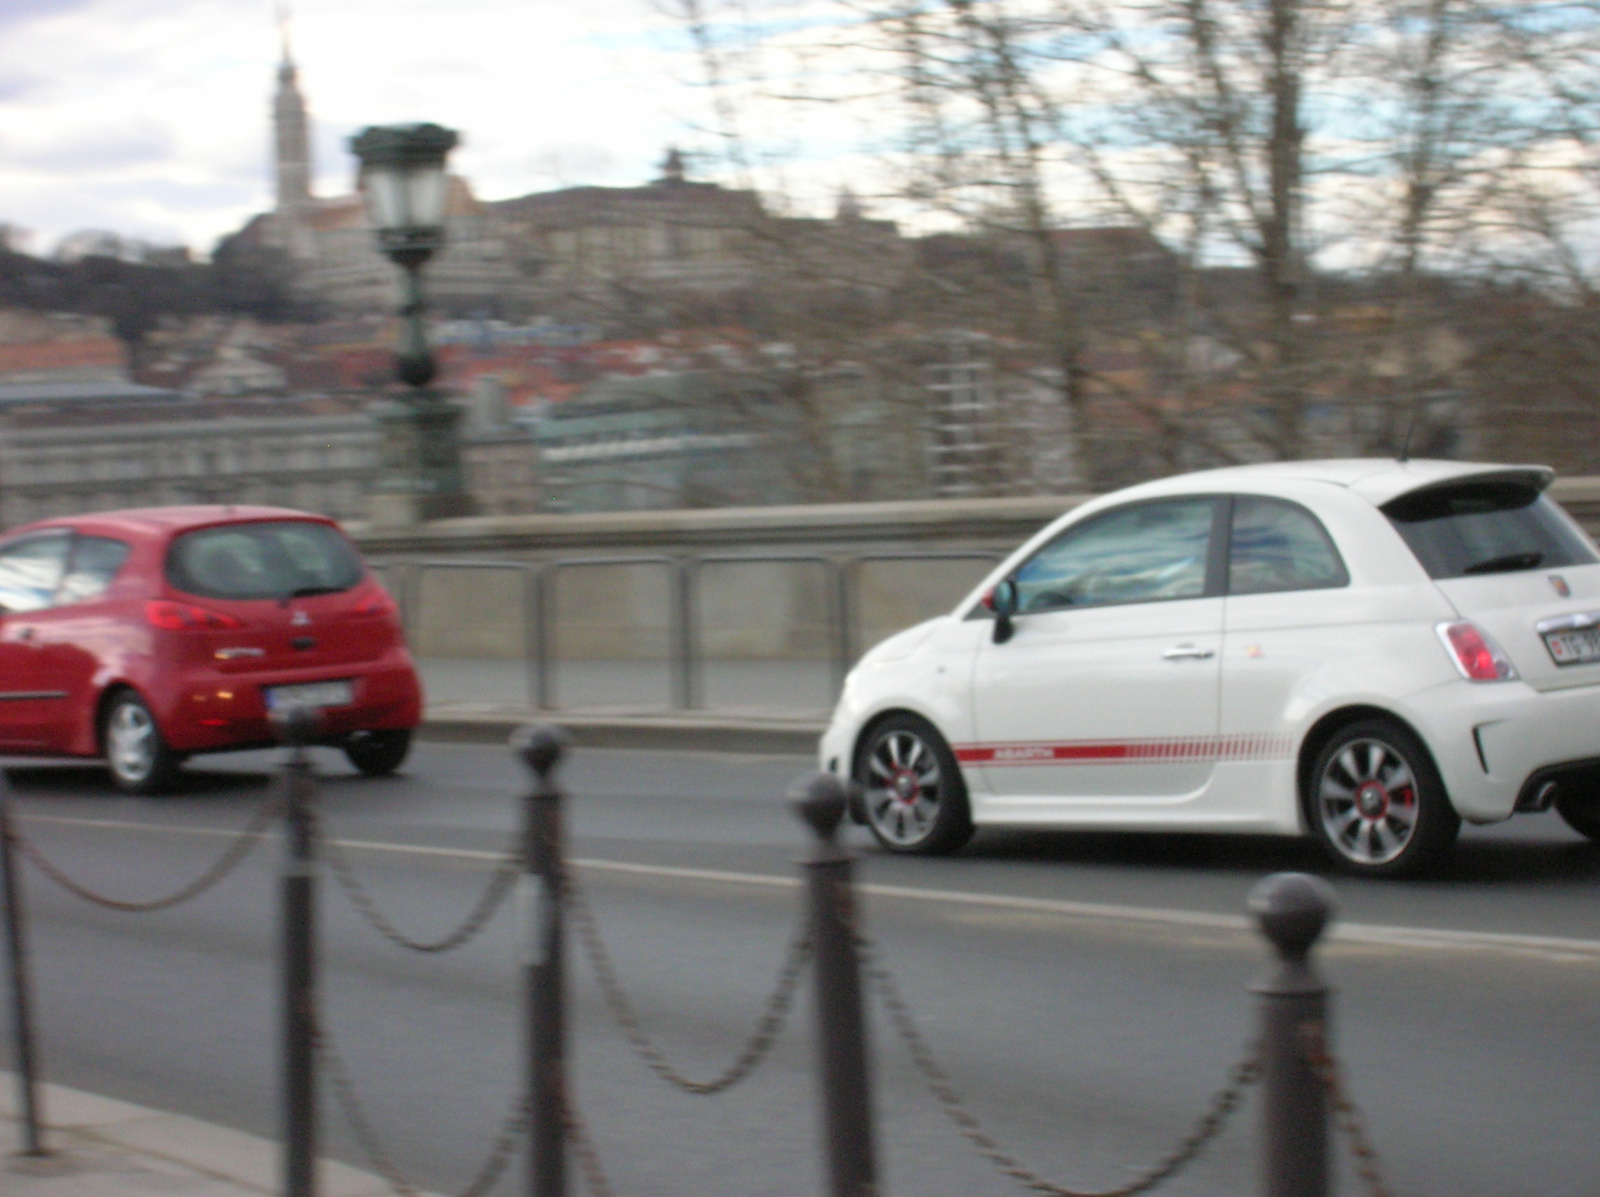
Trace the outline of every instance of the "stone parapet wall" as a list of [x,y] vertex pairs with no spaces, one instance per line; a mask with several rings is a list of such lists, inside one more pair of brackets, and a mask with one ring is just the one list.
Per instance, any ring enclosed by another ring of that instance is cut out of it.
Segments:
[[1600,477],[1574,477],[1570,478],[1558,478],[1548,493],[1575,518],[1593,538],[1600,542]]
[[345,526],[372,558],[469,555],[480,557],[503,554],[523,561],[556,556],[607,556],[634,552],[699,554],[780,549],[793,552],[886,552],[898,549],[979,549],[1005,551],[1057,516],[1088,499],[1090,495],[906,501],[820,505],[485,517],[438,521],[410,529],[376,528],[355,522]]
[[[405,607],[409,635],[419,657],[513,659],[534,654],[535,610],[544,606],[547,654],[569,660],[668,660],[690,643],[699,660],[849,660],[894,631],[950,609],[1012,548],[1052,519],[1089,498],[1070,496],[454,519],[405,530],[347,526]],[[1594,535],[1600,534],[1600,477],[1558,480],[1551,493]]]

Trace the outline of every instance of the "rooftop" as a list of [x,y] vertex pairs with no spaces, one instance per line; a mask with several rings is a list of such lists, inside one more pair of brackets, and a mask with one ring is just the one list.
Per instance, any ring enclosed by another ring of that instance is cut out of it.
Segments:
[[0,404],[18,405],[44,403],[80,403],[181,402],[186,398],[181,392],[124,381],[52,381],[0,384]]

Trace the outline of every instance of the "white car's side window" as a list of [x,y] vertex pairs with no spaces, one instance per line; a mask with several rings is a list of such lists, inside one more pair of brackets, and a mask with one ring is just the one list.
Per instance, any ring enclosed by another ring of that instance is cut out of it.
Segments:
[[1141,503],[1103,513],[1071,528],[1030,557],[1015,573],[1020,614],[1077,606],[1143,602],[1200,597],[1205,593],[1211,532],[1217,500],[1211,496]]
[[1229,568],[1229,594],[1242,595],[1340,587],[1349,584],[1349,574],[1328,534],[1313,514],[1297,504],[1272,498],[1241,496],[1235,500],[1232,520]]

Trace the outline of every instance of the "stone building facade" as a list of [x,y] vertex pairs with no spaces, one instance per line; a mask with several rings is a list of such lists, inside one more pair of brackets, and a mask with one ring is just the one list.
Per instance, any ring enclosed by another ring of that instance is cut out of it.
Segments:
[[[399,270],[378,251],[360,194],[318,198],[312,191],[312,153],[309,109],[299,85],[298,71],[285,41],[272,108],[276,200],[273,211],[256,218],[242,231],[248,241],[282,250],[293,264],[296,286],[303,295],[339,312],[392,311],[399,299]],[[511,253],[495,213],[475,198],[465,180],[452,176],[446,211],[446,245],[426,267],[428,299],[435,310],[458,315],[500,315],[526,308],[528,297],[526,272]]]
[[[456,316],[521,318],[536,314],[561,319],[603,319],[623,324],[649,318],[662,301],[723,297],[758,284],[864,287],[881,291],[896,284],[909,268],[910,248],[891,222],[865,218],[853,197],[845,196],[832,219],[797,219],[770,214],[756,192],[687,179],[683,155],[669,150],[657,180],[635,187],[578,186],[496,201],[480,201],[463,178],[452,177],[447,201],[445,246],[426,267],[425,290],[433,310]],[[256,218],[242,231],[247,243],[277,248],[288,256],[299,293],[337,312],[391,311],[398,301],[398,270],[378,253],[360,195],[318,197],[311,190],[311,131],[307,105],[286,42],[272,108],[276,202],[272,211]]]
[[322,513],[341,520],[365,520],[368,496],[378,465],[378,432],[364,411],[320,412],[286,401],[228,404],[183,400],[72,408],[57,395],[52,406],[0,416],[0,528],[54,515],[129,507],[195,503],[246,503],[285,506]]

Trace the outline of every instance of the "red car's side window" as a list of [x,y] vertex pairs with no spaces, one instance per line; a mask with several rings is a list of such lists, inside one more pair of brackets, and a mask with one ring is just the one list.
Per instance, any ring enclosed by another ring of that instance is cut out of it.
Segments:
[[49,606],[61,579],[70,539],[69,534],[62,530],[27,537],[0,548],[0,610],[15,612],[35,611]]
[[103,594],[128,557],[131,547],[123,541],[105,537],[81,535],[74,540],[65,575],[57,591],[55,601],[57,606],[87,601]]

